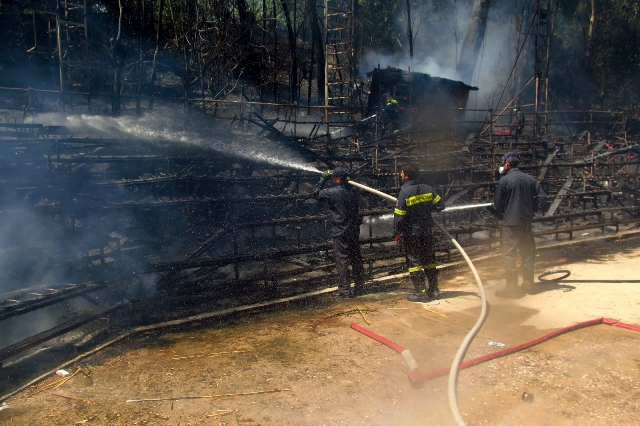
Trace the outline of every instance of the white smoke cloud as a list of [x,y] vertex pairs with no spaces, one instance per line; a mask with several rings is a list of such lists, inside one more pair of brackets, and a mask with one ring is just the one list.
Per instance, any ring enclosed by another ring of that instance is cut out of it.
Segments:
[[418,58],[411,58],[404,54],[394,55],[389,55],[373,52],[369,52],[363,57],[362,64],[362,68],[366,70],[371,70],[380,66],[381,68],[392,67],[403,69],[411,69],[412,72],[426,73],[432,76],[451,79],[455,79],[455,66],[451,67],[444,65],[435,58],[430,56]]
[[[455,8],[448,11],[430,9],[428,4],[423,10],[413,9],[412,14],[414,18],[413,26],[416,37],[414,44],[414,57],[410,59],[406,39],[403,43],[405,51],[399,54],[391,55],[378,52],[369,52],[364,55],[361,66],[362,72],[368,72],[379,66],[383,68],[388,66],[416,72],[426,73],[432,76],[456,80],[460,79],[456,74],[456,64],[469,24],[472,4],[458,4]],[[479,91],[471,91],[468,106],[472,108],[496,108],[496,103],[505,87],[515,60],[518,47],[515,42],[518,40],[512,4],[495,3],[490,10],[484,41],[479,55],[473,79],[464,83],[478,87]],[[406,17],[399,17],[396,23],[398,32],[405,34],[406,30]],[[501,102],[503,105],[514,94],[507,91]],[[531,72],[530,66],[525,72]],[[528,80],[528,76],[524,76],[524,81]]]

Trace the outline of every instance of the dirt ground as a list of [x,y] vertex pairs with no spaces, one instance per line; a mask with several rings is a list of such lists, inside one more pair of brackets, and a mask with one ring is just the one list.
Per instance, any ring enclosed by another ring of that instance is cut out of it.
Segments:
[[[481,308],[474,280],[465,267],[444,271],[441,276],[442,299],[426,304],[407,303],[408,281],[403,278],[387,291],[348,300],[337,300],[325,295],[199,325],[136,335],[70,367],[69,371],[83,370],[56,390],[32,388],[8,400],[0,413],[0,424],[59,425],[90,424],[103,425],[377,425],[455,424],[447,400],[447,375],[413,386],[407,378],[408,368],[401,354],[349,327],[353,322],[410,350],[423,373],[449,367],[460,344],[477,319]],[[460,410],[467,425],[583,425],[638,424],[640,393],[640,333],[607,325],[598,325],[567,333],[529,349],[460,371],[458,391]],[[503,349],[487,344],[491,341],[513,347],[575,323],[601,317],[615,318],[624,323],[640,324],[640,283],[575,282],[564,284],[540,283],[509,297],[500,296],[504,286],[498,257],[476,263],[491,307],[488,319],[469,349],[466,360]],[[536,273],[561,269],[572,271],[569,280],[637,280],[640,238],[613,241],[600,240],[539,251]],[[523,392],[533,395],[533,402],[523,402]],[[139,399],[167,399],[159,401],[127,402]],[[55,375],[43,383],[58,379]]]

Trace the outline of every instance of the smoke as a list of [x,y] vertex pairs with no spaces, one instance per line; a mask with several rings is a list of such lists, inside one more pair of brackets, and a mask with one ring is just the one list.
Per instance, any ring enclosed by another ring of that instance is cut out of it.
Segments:
[[[69,317],[79,314],[89,314],[96,309],[87,301],[80,298],[75,298],[53,306],[47,307],[29,312],[22,315],[9,318],[1,322],[0,333],[0,347],[5,347],[20,341],[25,338],[48,330],[68,320]],[[2,362],[3,367],[10,365],[10,362]]]
[[[54,286],[58,283],[77,283],[79,278],[72,263],[107,262],[114,261],[112,251],[118,253],[121,271],[145,271],[146,261],[133,252],[128,257],[115,246],[142,238],[161,243],[163,256],[171,256],[181,243],[178,239],[165,241],[161,229],[178,219],[165,217],[150,217],[157,214],[155,210],[144,212],[122,208],[104,208],[120,201],[142,200],[141,188],[121,186],[106,192],[93,187],[87,188],[76,179],[96,166],[82,164],[73,167],[77,172],[69,176],[63,173],[56,181],[55,190],[51,199],[46,198],[52,190],[30,193],[10,199],[4,198],[0,207],[3,211],[0,227],[0,293],[37,286]],[[250,138],[233,134],[228,128],[213,124],[208,120],[173,112],[153,112],[140,117],[111,117],[86,114],[73,115],[60,113],[41,114],[29,120],[48,126],[64,126],[77,138],[90,138],[97,142],[100,138],[123,139],[132,143],[126,147],[126,152],[152,154],[158,151],[169,156],[175,152],[184,156],[185,148],[194,147],[194,155],[201,155],[204,149],[255,162],[319,173],[315,167],[304,162],[286,147],[259,137]],[[16,167],[11,171],[20,175],[12,177],[27,187],[41,185],[42,177],[30,176],[33,170]],[[111,181],[132,178],[128,165],[110,165]],[[41,206],[53,202],[59,203],[59,212],[55,216]],[[98,148],[84,155],[114,153],[106,148]],[[99,248],[105,251],[103,258],[97,260],[95,252]],[[137,170],[135,178],[145,171]],[[153,222],[153,229],[147,226]],[[139,230],[132,234],[131,229]]]
[[[409,57],[408,40],[403,40],[403,52],[392,55],[378,52],[369,52],[364,55],[362,62],[362,69],[368,71],[379,66],[384,68],[389,66],[428,74],[432,76],[454,80],[460,80],[455,71],[459,53],[466,35],[471,14],[471,4],[456,3],[448,9],[434,9],[432,3],[412,11],[413,29],[415,34],[413,58]],[[493,3],[489,12],[487,27],[472,81],[463,81],[469,85],[476,86],[480,90],[471,92],[468,105],[471,108],[495,108],[497,100],[503,91],[508,80],[518,51],[516,25],[513,3]],[[406,17],[402,16],[396,22],[398,34],[406,34]],[[524,63],[524,58],[519,58],[520,63]],[[505,97],[509,98],[513,93],[508,93]],[[515,78],[523,79],[522,74]],[[530,66],[524,73],[531,71]],[[525,39],[522,34],[520,40]]]
[[[54,240],[64,241],[52,227],[46,225],[44,219],[35,212],[30,210],[24,206],[16,204],[3,211],[0,223],[0,278],[0,293],[40,284],[56,282],[56,275],[50,258],[44,254],[51,248]],[[28,262],[23,261],[27,258],[33,259]],[[70,248],[62,246],[62,251]]]
[[446,78],[454,80],[456,76],[455,65],[451,66],[444,64],[435,57],[430,56],[419,58],[411,58],[404,54],[388,55],[375,52],[369,52],[364,55],[362,62],[362,68],[366,70],[370,70],[379,66],[382,68],[391,67],[406,69],[410,68],[412,72],[426,73],[432,76]]
[[[74,202],[68,207],[70,211],[53,215],[47,213],[26,200],[3,200],[0,224],[0,304],[11,306],[10,300],[26,301],[38,298],[39,294],[48,295],[57,289],[67,288],[69,284],[79,284],[91,278],[78,273],[78,265],[91,260],[89,253],[108,244],[109,224],[123,218],[127,213],[98,211],[83,214],[73,210],[78,207]],[[0,348],[61,324],[73,316],[96,310],[95,306],[79,297],[58,304],[0,321]],[[132,258],[122,255],[119,262],[123,270],[141,269],[143,264],[141,259]],[[64,193],[71,192],[72,185],[57,188]]]

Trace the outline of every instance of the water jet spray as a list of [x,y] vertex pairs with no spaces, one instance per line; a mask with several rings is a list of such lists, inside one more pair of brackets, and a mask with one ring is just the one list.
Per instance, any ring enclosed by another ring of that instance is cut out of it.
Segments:
[[321,173],[317,168],[304,163],[296,157],[294,152],[288,151],[275,144],[269,146],[266,140],[242,140],[238,137],[234,138],[230,132],[210,128],[200,131],[194,130],[189,117],[173,120],[153,114],[148,114],[142,117],[108,117],[86,114],[73,115],[51,114],[42,114],[37,117],[44,125],[62,125],[74,133],[80,135],[101,136],[131,138],[145,142],[185,144],[211,149],[218,152],[254,161],[263,161],[276,166],[301,170],[310,172]]
[[449,207],[445,207],[445,211],[457,211],[477,208],[488,207],[492,205],[492,203],[479,203],[477,204],[463,205],[459,206]]

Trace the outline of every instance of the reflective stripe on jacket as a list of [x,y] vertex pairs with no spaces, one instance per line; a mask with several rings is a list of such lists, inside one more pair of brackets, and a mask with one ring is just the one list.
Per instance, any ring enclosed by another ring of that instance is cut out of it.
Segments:
[[444,203],[440,196],[428,185],[413,180],[405,183],[402,187],[398,196],[396,207],[394,211],[394,235],[418,235],[430,229],[433,225],[432,211],[440,211],[444,210]]

